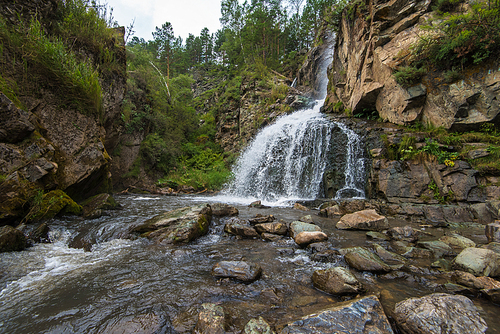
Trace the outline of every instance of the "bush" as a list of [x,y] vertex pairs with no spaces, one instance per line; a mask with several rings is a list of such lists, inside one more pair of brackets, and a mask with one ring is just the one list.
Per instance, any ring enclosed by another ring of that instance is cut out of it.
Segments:
[[404,66],[400,68],[394,74],[396,81],[401,85],[405,87],[409,87],[416,84],[420,82],[422,78],[427,72],[424,68],[419,68],[412,66]]

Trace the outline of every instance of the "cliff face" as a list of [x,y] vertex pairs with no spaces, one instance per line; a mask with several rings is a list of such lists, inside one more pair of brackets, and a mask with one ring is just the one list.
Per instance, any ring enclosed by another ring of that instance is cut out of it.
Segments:
[[[124,46],[110,40],[110,47],[114,50],[116,66],[114,70],[98,75],[102,93],[102,110],[98,115],[68,106],[61,105],[57,96],[58,92],[51,87],[41,90],[39,94],[18,94],[16,104],[0,91],[0,173],[7,181],[0,183],[0,221],[7,222],[19,215],[27,206],[29,200],[38,189],[46,191],[54,189],[61,189],[77,200],[105,191],[109,191],[109,169],[110,157],[106,150],[107,142],[117,137],[114,125],[120,116],[121,105],[126,87],[125,57]],[[51,22],[58,1],[25,1],[15,1],[2,4],[1,14],[6,21],[14,22],[20,17],[24,19],[34,15],[42,22]],[[90,57],[93,61],[99,57],[81,46],[79,53]],[[13,69],[4,72],[16,79],[19,64],[14,63]],[[2,56],[8,58],[14,55],[14,50],[6,48]]]
[[327,102],[327,110],[335,110],[334,105],[341,101],[345,109],[349,108],[353,115],[376,110],[380,118],[396,124],[405,125],[419,121],[439,127],[461,131],[478,129],[480,125],[486,122],[500,123],[499,111],[500,71],[498,60],[469,68],[465,71],[463,79],[451,84],[444,82],[441,71],[431,71],[424,76],[422,83],[406,88],[397,83],[393,74],[401,63],[402,55],[408,54],[410,46],[419,40],[420,36],[427,34],[422,28],[433,15],[430,10],[431,0],[394,0],[388,1],[370,0],[364,5],[356,4],[349,14],[345,11],[340,24],[330,78],[331,87]]

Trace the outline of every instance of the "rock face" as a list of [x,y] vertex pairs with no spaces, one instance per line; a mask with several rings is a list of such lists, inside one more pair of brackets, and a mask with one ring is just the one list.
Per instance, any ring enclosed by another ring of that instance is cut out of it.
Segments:
[[442,126],[446,128],[461,131],[479,128],[482,123],[491,121],[498,122],[499,107],[498,100],[498,88],[500,84],[500,70],[493,64],[474,68],[463,80],[450,84],[433,79],[432,73],[427,75],[421,83],[408,88],[401,87],[395,80],[393,73],[400,64],[401,55],[409,52],[409,47],[427,33],[421,28],[431,16],[430,11],[431,0],[397,0],[389,2],[368,1],[365,5],[357,4],[349,11],[353,15],[343,15],[340,25],[330,78],[332,89],[326,102],[332,111],[335,103],[342,101],[345,108],[350,108],[354,114],[375,108],[381,118],[396,124],[408,124],[421,120],[425,123],[430,123],[437,127]]
[[159,242],[174,243],[186,243],[207,233],[212,216],[211,206],[207,204],[203,204],[198,206],[182,208],[170,211],[150,219],[141,225],[133,229],[133,232],[139,233],[141,236],[149,238]]
[[351,294],[355,294],[359,293],[363,291],[362,285],[356,278],[348,269],[341,267],[337,267],[324,270],[317,270],[313,273],[312,280],[315,287],[330,294],[337,295]]
[[83,216],[87,218],[96,218],[101,216],[104,210],[109,210],[118,209],[120,206],[114,199],[110,194],[104,193],[106,194],[100,194],[92,197],[86,200],[82,203],[83,211]]
[[387,318],[378,299],[374,296],[369,296],[352,300],[348,302],[342,303],[325,310],[319,312],[305,317],[297,321],[287,325],[280,333],[284,334],[301,333],[321,333],[326,334],[343,333],[347,334],[366,333],[393,334]]
[[25,235],[20,231],[10,226],[7,225],[0,227],[0,252],[20,251],[26,248],[27,244],[27,240]]
[[245,282],[252,282],[258,279],[262,273],[262,269],[259,264],[254,264],[242,261],[222,261],[215,264],[212,269],[212,275],[216,277],[225,278],[233,278]]
[[206,303],[202,304],[202,308],[198,315],[198,320],[195,328],[193,332],[195,334],[225,334],[224,325],[225,319],[225,315],[224,311],[222,307],[215,304]]
[[396,304],[395,309],[395,317],[398,325],[405,333],[412,334],[431,334],[446,333],[485,333],[487,329],[487,324],[480,316],[478,311],[470,299],[466,297],[458,295],[451,295],[438,293],[419,298],[411,298]]
[[387,218],[378,214],[374,209],[370,209],[344,215],[337,223],[336,226],[337,229],[346,229],[369,230],[382,230],[388,228],[389,226]]
[[495,277],[500,276],[500,255],[489,249],[477,248],[470,247],[463,250],[453,261],[453,265],[455,269],[462,270],[473,274],[477,276],[488,276]]

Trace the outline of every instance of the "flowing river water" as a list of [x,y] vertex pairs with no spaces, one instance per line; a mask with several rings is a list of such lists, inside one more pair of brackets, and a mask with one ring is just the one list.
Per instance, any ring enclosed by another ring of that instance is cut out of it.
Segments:
[[[147,328],[148,323],[169,322],[168,327],[180,333],[189,333],[193,330],[201,304],[207,302],[220,303],[227,314],[228,332],[239,332],[250,318],[261,316],[278,328],[288,322],[331,305],[341,300],[317,290],[312,286],[311,277],[314,270],[344,264],[341,256],[332,258],[326,263],[314,261],[309,250],[300,249],[289,237],[276,243],[259,240],[239,240],[223,233],[224,218],[213,220],[209,234],[190,244],[177,246],[158,244],[143,238],[130,238],[128,231],[151,217],[168,210],[213,200],[212,198],[135,196],[116,196],[116,200],[124,206],[123,210],[109,211],[107,215],[97,219],[86,220],[76,217],[66,217],[50,221],[52,243],[35,245],[25,251],[0,254],[0,333],[121,333],[130,328]],[[355,272],[370,292],[378,293],[386,310],[393,309],[395,303],[411,296],[420,296],[441,290],[442,279],[430,279],[435,273],[412,275],[403,279],[388,279],[366,272]],[[229,280],[218,280],[211,276],[211,266],[222,260],[245,260],[259,263],[263,269],[263,277],[250,284],[244,284]],[[335,219],[321,218],[313,211],[307,212],[328,235],[332,247],[368,246],[371,242],[362,231],[342,231],[334,229]],[[291,222],[305,215],[303,211],[277,207],[262,209],[236,205],[243,220],[259,214],[273,214],[276,218]],[[489,333],[500,333],[500,321],[497,316],[498,308],[485,300],[471,296],[490,327]],[[483,242],[484,232],[479,229],[468,229],[465,235],[478,242]],[[430,260],[415,260],[413,264],[428,267]],[[74,247],[92,243],[90,252]],[[442,230],[430,229],[434,239],[442,234]],[[402,225],[408,222],[393,220],[390,225]]]

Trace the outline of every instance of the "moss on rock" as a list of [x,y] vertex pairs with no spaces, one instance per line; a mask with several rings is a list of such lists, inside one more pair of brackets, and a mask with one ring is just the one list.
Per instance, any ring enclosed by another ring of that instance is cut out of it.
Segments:
[[41,203],[37,204],[38,210],[34,214],[30,216],[30,220],[40,220],[49,219],[54,217],[59,214],[70,214],[79,215],[82,211],[82,207],[72,200],[66,193],[61,190],[55,190],[45,194],[42,198]]

